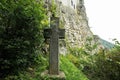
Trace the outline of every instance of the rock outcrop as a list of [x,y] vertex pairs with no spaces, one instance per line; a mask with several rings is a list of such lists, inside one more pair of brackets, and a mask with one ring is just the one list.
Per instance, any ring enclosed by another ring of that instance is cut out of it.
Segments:
[[[93,38],[93,33],[92,33],[88,24],[88,18],[87,18],[85,9],[83,0],[78,0],[80,1],[75,4],[76,3],[71,1],[73,0],[68,0],[71,2],[66,2],[70,4],[68,4],[62,3],[65,1],[61,2],[63,1],[61,0],[62,1],[58,3],[60,3],[59,6],[60,4],[59,8],[60,16],[59,14],[60,18],[60,19],[62,23],[62,27],[63,25],[66,31],[66,40],[67,46],[71,47],[69,48],[78,47],[82,47],[85,43],[86,42],[86,38],[90,37]],[[61,50],[62,52],[63,54],[63,50]]]
[[[87,18],[85,9],[84,2],[83,0],[54,0],[55,2],[55,4],[57,8],[56,7],[57,16],[60,17],[60,26],[61,28],[65,28],[66,33],[65,31],[66,39],[64,44],[64,42],[63,40],[61,44],[60,42],[60,53],[64,53],[62,54],[66,53],[67,49],[66,48],[66,44],[67,46],[67,47],[71,48],[75,47],[79,47],[79,48],[85,45],[86,41],[86,40],[88,37],[93,39],[91,42],[93,44],[97,43],[96,42],[94,39],[94,37],[92,32],[91,32],[90,28],[88,24],[88,18]],[[47,2],[51,4],[52,3],[51,0],[46,0]]]

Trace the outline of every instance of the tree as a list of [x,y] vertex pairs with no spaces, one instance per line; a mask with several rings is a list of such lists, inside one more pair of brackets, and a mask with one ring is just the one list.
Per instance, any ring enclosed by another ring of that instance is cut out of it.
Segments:
[[0,67],[0,76],[2,76],[4,74],[9,73],[14,71],[16,72],[19,70],[24,69],[29,66],[30,66],[34,63],[39,59],[39,55],[37,50],[40,48],[40,44],[42,43],[43,37],[41,33],[41,31],[44,26],[44,24],[42,24],[45,19],[45,11],[43,7],[43,2],[40,0],[0,0],[0,65],[3,65],[1,66]]

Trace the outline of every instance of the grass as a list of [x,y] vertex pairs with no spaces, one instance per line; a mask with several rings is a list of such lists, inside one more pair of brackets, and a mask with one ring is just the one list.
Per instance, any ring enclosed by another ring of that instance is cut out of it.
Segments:
[[60,66],[61,70],[65,73],[66,77],[66,80],[89,80],[78,68],[65,57],[63,56],[61,56],[60,61]]
[[[42,58],[42,64],[44,65],[38,65],[34,67],[30,68],[28,68],[28,70],[20,72],[18,75],[11,75],[7,77],[4,79],[1,80],[60,80],[55,78],[51,79],[48,77],[44,77],[44,78],[40,76],[42,72],[48,69],[48,61],[45,57],[43,60]],[[64,56],[60,56],[60,70],[64,72],[66,77],[66,79],[64,80],[90,80],[76,67],[75,66],[75,65],[67,59],[68,58]]]

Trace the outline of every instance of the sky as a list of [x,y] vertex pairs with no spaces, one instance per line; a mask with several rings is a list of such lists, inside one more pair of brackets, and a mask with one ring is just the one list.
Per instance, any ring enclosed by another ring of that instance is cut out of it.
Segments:
[[92,32],[96,35],[97,35],[103,39],[108,40],[106,41],[112,42],[112,39],[116,38],[119,42],[120,40],[120,29],[119,31],[120,23],[120,0],[84,0],[84,4],[86,8],[87,18],[88,16],[88,22]]

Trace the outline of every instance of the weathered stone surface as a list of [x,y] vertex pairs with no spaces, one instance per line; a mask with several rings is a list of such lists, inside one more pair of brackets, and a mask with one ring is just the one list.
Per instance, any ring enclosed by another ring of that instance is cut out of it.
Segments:
[[50,55],[49,60],[49,74],[54,74],[52,75],[57,74],[59,74],[59,53],[58,55],[59,51],[59,44],[58,40],[59,40],[58,28],[59,22],[58,22],[60,20],[57,19],[58,21],[56,21],[57,23],[55,23],[55,26],[52,22],[51,25],[52,29],[51,30],[50,43],[50,52],[49,57]]
[[50,21],[51,19],[50,24],[50,28],[46,29],[44,29],[44,37],[45,39],[49,39],[50,40],[49,47],[50,51],[49,56],[49,70],[46,74],[46,71],[41,74],[41,75],[45,75],[49,74],[51,76],[49,77],[54,77],[55,74],[55,77],[62,77],[60,76],[64,73],[62,71],[60,74],[59,67],[59,39],[64,39],[65,37],[65,29],[59,29],[59,18],[57,17],[51,17]]
[[66,77],[63,71],[62,73],[60,70],[59,75],[50,75],[48,70],[45,71],[41,73],[41,77],[45,78],[43,77],[49,77],[51,79],[57,78],[55,79],[59,80],[66,80]]
[[[94,38],[93,33],[92,33],[88,24],[88,19],[86,13],[85,7],[84,4],[84,0],[55,0],[57,7],[57,16],[61,17],[60,18],[60,22],[62,23],[62,28],[64,25],[65,30],[66,40],[67,45],[68,46],[72,48],[75,47],[83,47],[81,46],[85,45],[86,41],[86,38],[90,37],[93,38],[92,44],[93,42],[93,44],[97,42],[93,40],[95,39]],[[61,46],[60,53],[65,54],[63,53],[67,53],[67,50],[64,48],[62,47],[66,47],[66,46]]]
[[64,26],[66,30],[66,35],[68,39],[67,38],[68,42],[72,42],[73,43],[72,48],[74,44],[74,46],[80,46],[82,42],[83,42],[86,37],[91,36],[93,35],[91,31],[90,30],[89,26],[88,25],[87,17],[82,15],[77,14],[76,12],[68,7],[65,8],[68,8],[66,9],[70,11],[67,12],[66,10],[65,14],[61,13],[63,15],[60,17],[64,17],[60,19],[62,19],[62,21],[65,21],[65,26]]
[[65,37],[65,30],[63,29],[59,29],[59,18],[57,17],[51,17],[50,26],[50,28],[46,29],[44,29],[44,35],[45,39],[50,39],[49,47],[50,51],[49,58],[49,74],[52,75],[59,75],[59,39],[64,39]]
[[[93,33],[92,33],[88,24],[88,18],[87,18],[84,4],[84,0],[72,0],[76,7],[75,9],[71,7],[71,0],[68,0],[67,4],[64,3],[67,1],[60,0],[58,1],[62,1],[61,2],[60,6],[58,6],[56,7],[61,7],[59,8],[61,13],[60,14],[60,18],[61,22],[65,23],[64,24],[64,27],[66,31],[66,38],[67,46],[72,47],[81,47],[85,44],[87,36],[88,37],[93,37]],[[63,52],[65,53],[66,50],[63,48],[63,45],[60,50],[60,53],[64,53]]]

